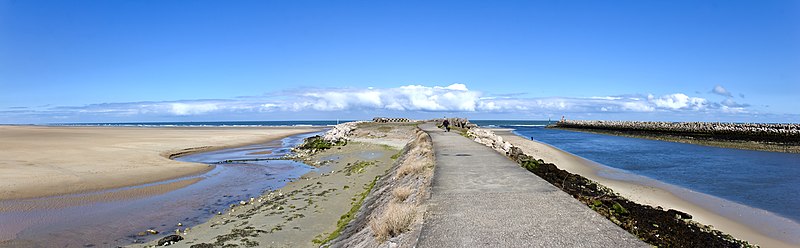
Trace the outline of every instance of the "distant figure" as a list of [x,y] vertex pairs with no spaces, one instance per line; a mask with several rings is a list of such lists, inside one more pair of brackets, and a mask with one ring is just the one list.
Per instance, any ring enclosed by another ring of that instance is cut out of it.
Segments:
[[562,115],[560,122],[562,122],[562,123],[566,121],[565,116]]
[[449,123],[448,119],[444,119],[443,124],[442,124],[446,130],[446,132],[449,132],[450,130],[450,126],[449,128],[450,123]]
[[532,140],[534,140],[534,137],[532,136],[529,138]]

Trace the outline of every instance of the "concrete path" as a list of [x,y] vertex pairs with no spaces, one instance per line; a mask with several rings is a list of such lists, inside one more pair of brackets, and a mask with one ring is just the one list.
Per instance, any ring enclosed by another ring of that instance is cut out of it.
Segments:
[[430,123],[420,125],[432,138],[435,152],[436,162],[432,194],[417,247],[650,247],[644,243],[544,180],[520,167],[513,161],[491,149],[452,132],[447,133]]

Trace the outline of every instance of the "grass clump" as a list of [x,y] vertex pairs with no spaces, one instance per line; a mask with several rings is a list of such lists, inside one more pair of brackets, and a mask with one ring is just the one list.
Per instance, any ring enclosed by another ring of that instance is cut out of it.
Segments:
[[411,204],[401,203],[390,203],[380,217],[374,218],[370,221],[370,227],[375,234],[376,239],[381,243],[392,237],[397,236],[402,233],[408,231],[415,218],[417,210],[415,206]]
[[397,202],[402,202],[406,200],[413,192],[413,191],[410,187],[404,186],[403,187],[399,187],[395,188],[392,192],[392,195]]
[[337,229],[333,231],[330,235],[323,239],[316,238],[312,240],[313,243],[318,244],[325,244],[338,237],[345,228],[355,216],[362,204],[367,195],[369,194],[375,185],[380,176],[376,176],[373,180],[367,187],[366,185],[365,191],[359,194],[356,201],[353,202],[351,208],[348,212],[341,216],[337,223]]
[[396,173],[397,177],[400,178],[407,175],[414,175],[419,174],[425,170],[426,164],[420,161],[421,162],[407,163],[405,164],[399,168],[398,169]]

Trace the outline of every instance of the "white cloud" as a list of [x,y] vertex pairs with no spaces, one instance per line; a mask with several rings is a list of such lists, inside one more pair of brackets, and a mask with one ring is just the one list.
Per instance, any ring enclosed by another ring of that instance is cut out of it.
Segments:
[[651,106],[646,103],[639,100],[634,100],[630,102],[624,102],[621,104],[623,110],[628,110],[636,112],[650,112],[655,111],[655,107]]
[[217,105],[212,103],[170,103],[171,108],[170,110],[173,114],[178,115],[190,115],[203,114],[209,112],[214,111],[218,109]]
[[720,85],[716,85],[712,90],[711,92],[719,95],[729,97],[733,97],[733,95],[726,89]]
[[686,109],[700,110],[705,109],[708,105],[708,101],[705,99],[697,97],[690,97],[684,94],[680,93],[676,93],[663,96],[656,98],[652,95],[648,95],[648,100],[656,106],[654,107],[673,110]]
[[343,111],[357,111],[367,113],[378,111],[384,112],[391,111],[477,113],[501,113],[517,116],[534,114],[548,115],[605,113],[603,114],[669,112],[724,113],[747,113],[750,105],[735,102],[730,97],[720,102],[713,102],[703,98],[690,96],[682,93],[676,93],[659,96],[636,94],[609,96],[577,97],[520,97],[521,95],[482,97],[483,93],[469,89],[465,84],[452,84],[445,86],[408,85],[391,88],[364,88],[304,89],[273,93],[267,96],[250,96],[231,99],[187,100],[174,101],[148,102],[109,103],[70,107],[48,107],[31,110],[23,110],[5,111],[6,115],[19,115],[42,116],[47,119],[56,116],[105,116],[112,119],[116,117],[135,118],[139,116],[223,116],[227,115],[248,116],[261,113],[271,113],[276,116],[287,113],[302,113],[310,111],[330,112]]
[[721,103],[723,106],[733,108],[743,108],[751,106],[748,104],[740,104],[734,101],[730,98],[728,98],[721,102]]
[[302,95],[306,98],[299,103],[293,104],[291,109],[298,110],[310,107],[315,110],[328,111],[355,109],[380,109],[422,111],[475,111],[481,92],[472,91],[462,84],[453,84],[445,87],[436,86],[432,87],[417,85],[409,85],[396,88],[380,89],[371,88],[365,89],[337,89],[315,90]]

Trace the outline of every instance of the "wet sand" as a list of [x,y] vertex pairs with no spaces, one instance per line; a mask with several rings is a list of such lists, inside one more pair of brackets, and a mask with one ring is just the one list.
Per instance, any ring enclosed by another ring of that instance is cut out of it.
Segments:
[[[359,141],[349,141],[347,145],[334,147],[303,158],[304,163],[316,165],[317,169],[301,176],[278,189],[264,192],[262,195],[251,198],[242,198],[206,222],[188,227],[173,226],[173,232],[177,229],[184,240],[169,247],[188,247],[202,243],[213,244],[217,247],[236,245],[240,247],[320,247],[319,241],[324,240],[337,229],[337,223],[359,200],[377,176],[384,176],[392,167],[400,148],[410,141],[415,129],[413,125],[400,126],[388,129],[377,129],[382,125],[364,124],[359,126],[351,137]],[[133,244],[128,247],[145,247],[155,245],[155,240],[142,244]],[[171,233],[161,232],[157,237],[162,237]]]
[[0,126],[0,200],[21,199],[87,192],[131,186],[162,181],[204,172],[213,168],[208,165],[175,161],[168,158],[178,155],[260,143],[296,134],[318,131],[322,128],[308,127],[213,127],[147,128],[125,127],[59,127],[37,126]]
[[695,192],[642,177],[638,178],[625,175],[619,171],[561,150],[552,146],[539,142],[523,138],[512,133],[513,129],[492,129],[495,133],[533,157],[542,159],[572,173],[578,174],[612,189],[622,196],[636,202],[653,206],[660,206],[666,209],[674,209],[691,214],[694,220],[730,234],[737,238],[746,240],[764,247],[795,247],[800,246],[800,225],[788,219],[760,210],[737,204],[707,195]]
[[[316,171],[308,173],[277,190],[266,192],[262,196],[249,199],[240,199],[246,204],[237,204],[204,223],[190,227],[173,227],[186,239],[169,247],[186,247],[202,243],[214,244],[218,247],[233,244],[243,247],[318,247],[319,243],[313,243],[314,239],[322,240],[337,228],[337,222],[342,215],[348,212],[358,195],[364,192],[366,187],[378,176],[384,175],[394,160],[390,157],[399,151],[386,146],[372,143],[350,142],[346,146],[336,147],[314,155],[308,159],[309,163],[327,161]],[[360,172],[355,171],[348,173],[347,168],[359,162],[371,162]],[[156,243],[150,242],[130,247],[145,247]],[[163,237],[169,233],[158,234]]]

